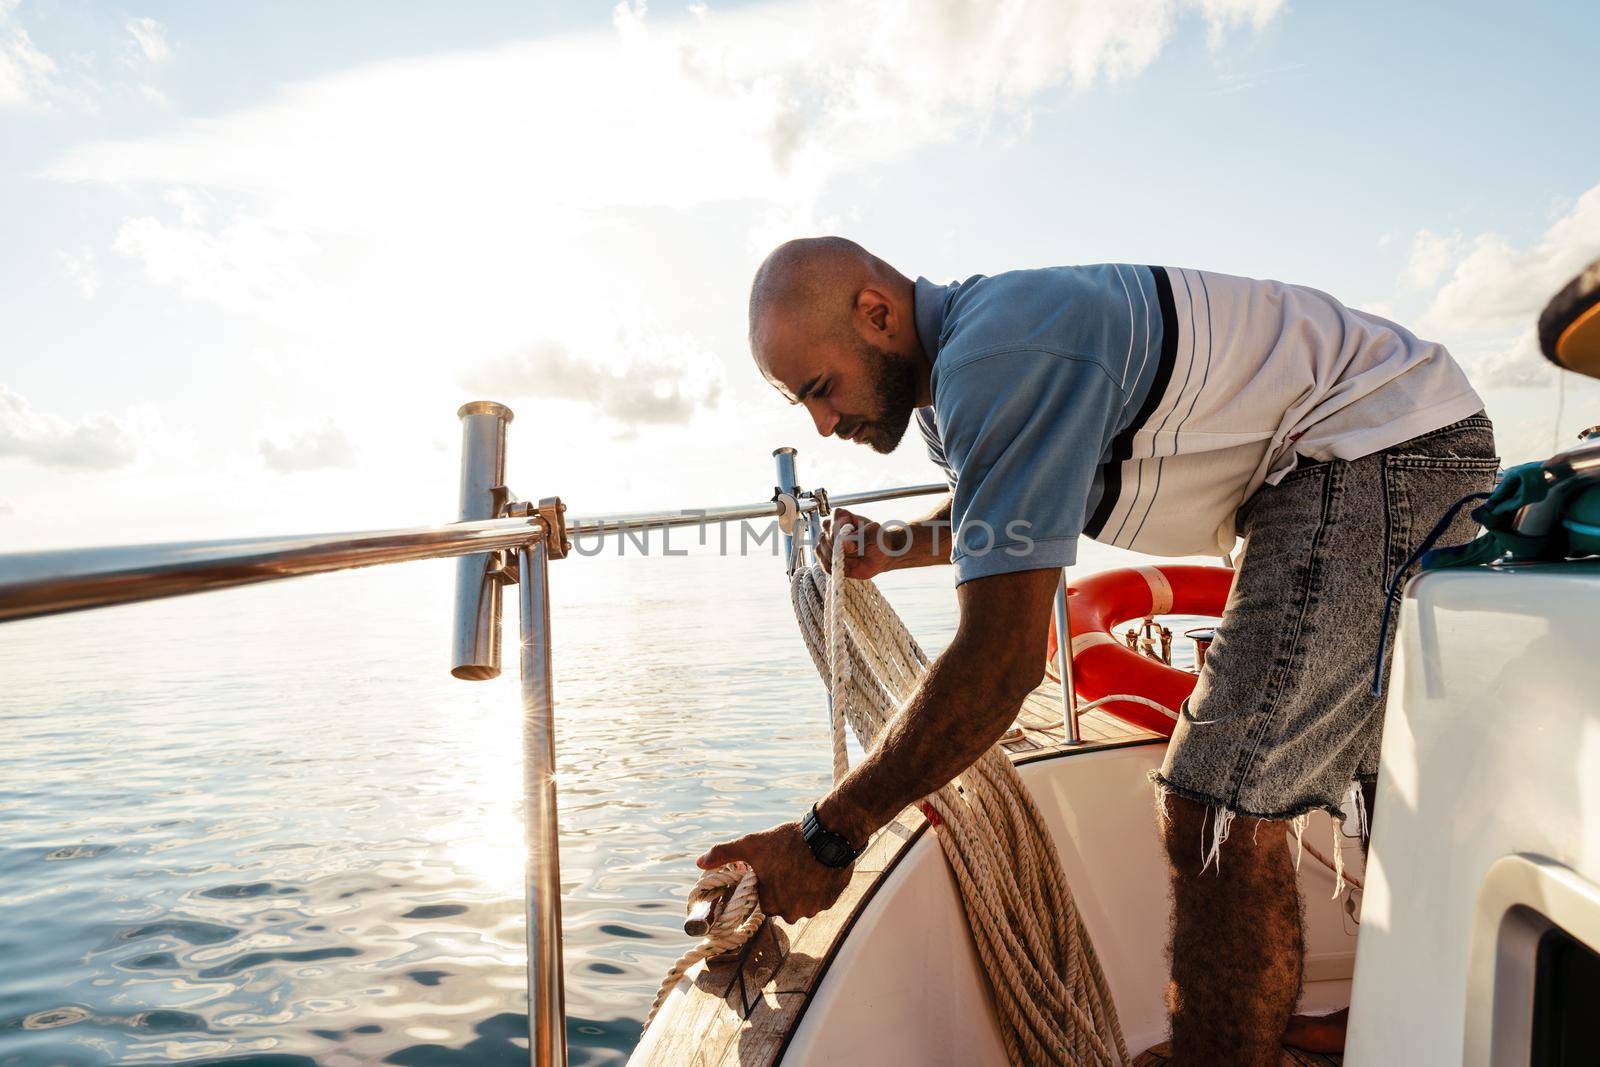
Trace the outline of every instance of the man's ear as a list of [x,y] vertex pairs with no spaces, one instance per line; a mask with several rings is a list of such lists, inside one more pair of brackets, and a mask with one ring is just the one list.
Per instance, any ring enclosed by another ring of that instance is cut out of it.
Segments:
[[886,294],[869,286],[858,293],[856,304],[857,315],[864,317],[872,330],[882,334],[892,334],[896,324],[894,320],[893,308]]

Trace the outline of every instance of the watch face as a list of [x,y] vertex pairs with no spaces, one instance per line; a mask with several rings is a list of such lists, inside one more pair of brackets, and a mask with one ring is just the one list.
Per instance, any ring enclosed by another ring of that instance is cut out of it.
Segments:
[[855,860],[856,853],[848,841],[820,824],[813,809],[802,818],[802,831],[806,842],[820,863],[835,869],[846,867]]
[[854,856],[849,846],[833,835],[826,835],[816,842],[818,857],[826,864],[833,867],[842,867],[848,865]]

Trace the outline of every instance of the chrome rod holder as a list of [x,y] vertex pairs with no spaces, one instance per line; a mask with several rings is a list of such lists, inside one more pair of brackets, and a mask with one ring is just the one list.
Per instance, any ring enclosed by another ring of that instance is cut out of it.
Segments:
[[1059,673],[1062,689],[1062,706],[1065,743],[1071,745],[1082,744],[1078,716],[1078,704],[1073,673],[1072,650],[1072,638],[1068,600],[1067,570],[1062,567],[1054,602],[1054,615],[1058,646],[1057,652]]
[[[796,451],[793,447],[783,446],[773,451],[776,467],[777,483],[773,499],[782,506],[781,498],[786,496],[798,503],[800,490],[796,473]],[[784,522],[784,527],[781,531],[781,543],[784,555],[786,573],[791,577],[806,563],[803,543],[795,534],[794,522]],[[787,517],[780,511],[780,522]],[[811,521],[815,521],[814,514]]]
[[[499,552],[461,556],[457,563],[451,675],[464,680],[486,680],[498,677],[501,671],[501,628],[504,558]],[[461,521],[498,518],[510,498],[504,483],[506,428],[514,416],[509,407],[489,401],[474,401],[457,410],[463,429],[459,506]]]

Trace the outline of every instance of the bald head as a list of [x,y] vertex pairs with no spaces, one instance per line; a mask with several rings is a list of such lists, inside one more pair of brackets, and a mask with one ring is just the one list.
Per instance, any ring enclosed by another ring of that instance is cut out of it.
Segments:
[[763,334],[771,325],[802,323],[817,332],[838,334],[847,329],[857,294],[863,289],[877,285],[896,292],[911,289],[911,280],[852,240],[836,236],[789,240],[770,253],[758,269],[752,283],[749,306],[749,328],[752,350],[759,356]]
[[928,367],[915,327],[913,282],[903,274],[853,241],[832,236],[792,240],[778,247],[760,265],[752,283],[749,306],[749,337],[753,356],[763,376],[791,403],[805,404],[820,433],[856,440],[884,452],[891,451],[904,433],[912,411],[920,403],[928,403]]

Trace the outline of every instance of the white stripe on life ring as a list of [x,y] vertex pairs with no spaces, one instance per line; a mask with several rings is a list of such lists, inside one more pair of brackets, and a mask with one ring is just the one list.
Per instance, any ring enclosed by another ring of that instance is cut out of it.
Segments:
[[1118,647],[1122,647],[1118,641],[1110,634],[1104,631],[1093,630],[1072,636],[1071,651],[1074,659],[1082,653],[1086,648],[1102,644],[1110,644]]
[[1162,615],[1171,611],[1174,601],[1172,588],[1165,574],[1156,566],[1147,565],[1136,568],[1150,587],[1152,602],[1148,615]]

